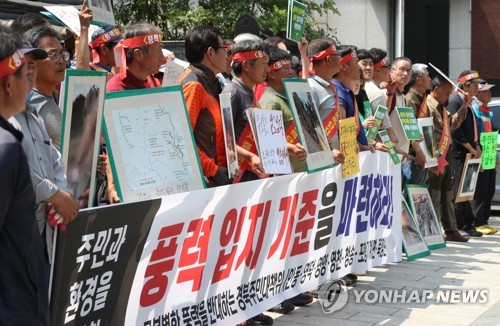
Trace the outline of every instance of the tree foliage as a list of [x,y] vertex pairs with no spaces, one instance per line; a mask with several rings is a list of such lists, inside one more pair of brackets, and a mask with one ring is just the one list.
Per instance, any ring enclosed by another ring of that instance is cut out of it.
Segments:
[[[280,32],[286,30],[288,0],[197,0],[123,0],[114,4],[115,18],[124,25],[130,22],[145,20],[163,29],[164,37],[169,40],[183,40],[187,31],[200,24],[208,24],[218,27],[225,38],[234,38],[234,24],[241,14],[248,13],[255,17],[262,28],[271,32],[275,35]],[[319,28],[313,16],[318,15],[322,16],[332,12],[339,15],[334,0],[315,1],[311,0],[302,0],[307,6],[305,31],[308,38],[316,38],[322,36],[333,36],[333,30],[329,28],[325,30]]]

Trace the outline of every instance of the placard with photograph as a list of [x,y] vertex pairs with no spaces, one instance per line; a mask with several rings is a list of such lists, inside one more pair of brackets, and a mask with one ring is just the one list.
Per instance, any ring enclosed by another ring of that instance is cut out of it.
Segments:
[[223,127],[226,152],[227,165],[228,169],[228,174],[230,178],[238,177],[239,172],[239,168],[237,152],[236,147],[236,141],[235,137],[233,119],[231,105],[231,93],[221,93],[219,96],[220,99],[221,113],[223,121]]
[[426,159],[425,168],[433,167],[438,165],[438,160],[439,152],[437,148],[437,144],[435,140],[434,133],[434,125],[432,116],[427,118],[421,118],[417,119],[418,125],[420,131],[423,136],[423,141],[419,143],[422,150],[424,154]]
[[96,184],[96,175],[98,160],[101,127],[107,76],[106,72],[76,70],[67,69],[62,89],[61,101],[63,112],[63,119],[61,139],[61,147],[62,161],[66,167],[68,184],[78,202],[80,208],[92,207]]
[[408,261],[411,261],[431,254],[422,236],[411,211],[408,206],[403,196],[402,198],[402,226],[403,244],[403,248],[406,254]]
[[445,247],[445,241],[442,234],[440,222],[438,221],[432,201],[426,185],[406,185],[410,205],[421,234],[423,237],[429,249],[435,249]]
[[334,160],[325,132],[322,121],[319,115],[314,101],[312,95],[312,91],[307,81],[303,79],[294,78],[292,79],[283,79],[286,93],[299,136],[300,142],[306,149],[308,154],[307,159],[307,172],[314,172],[334,166]]
[[478,158],[472,159],[471,153],[468,153],[464,164],[456,198],[455,203],[467,201],[473,199],[479,173],[481,169],[481,163],[482,159]]
[[108,152],[113,168],[113,175],[119,196],[126,202],[155,198],[177,193],[186,192],[203,189],[205,185],[184,98],[181,85],[166,87],[132,90],[106,93],[106,108],[104,114],[105,133],[108,146]]
[[87,0],[87,4],[89,8],[93,10],[93,19],[91,23],[92,24],[100,26],[110,25],[113,26],[115,25],[115,20],[111,4],[111,0]]
[[257,147],[259,156],[261,160],[266,173],[275,174],[288,174],[292,173],[292,169],[289,157],[286,140],[283,119],[283,115],[281,111],[273,110],[267,110],[255,108],[246,111],[249,116],[249,120]]

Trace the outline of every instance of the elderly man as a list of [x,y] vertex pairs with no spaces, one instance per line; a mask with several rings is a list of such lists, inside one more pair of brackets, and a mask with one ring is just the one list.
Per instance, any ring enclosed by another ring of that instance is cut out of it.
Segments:
[[430,93],[426,100],[426,104],[428,108],[429,116],[433,118],[434,126],[434,135],[440,154],[438,166],[430,169],[428,181],[430,195],[437,215],[441,220],[445,234],[445,240],[450,241],[465,242],[469,239],[464,237],[457,231],[457,221],[453,205],[454,197],[452,191],[452,171],[447,162],[450,157],[450,153],[449,148],[451,140],[451,130],[460,127],[465,118],[470,101],[470,96],[465,93],[463,101],[456,112],[449,114],[444,104],[446,103],[453,89],[452,85],[440,75],[439,75],[432,80]]
[[[75,218],[78,212],[78,206],[68,187],[64,167],[61,161],[61,156],[51,143],[43,121],[31,105],[27,104],[26,110],[12,117],[9,122],[26,136],[21,142],[29,163],[31,179],[35,190],[36,198],[36,218],[43,245],[46,249],[44,254],[47,270],[52,260],[52,246],[54,227],[49,218],[48,207],[52,206],[63,218],[63,223],[67,224]],[[22,49],[27,66],[29,89],[31,90],[37,77],[37,62],[47,59],[47,51],[32,48],[27,42]]]
[[19,51],[21,37],[16,35],[5,27],[0,26],[0,182],[0,286],[0,325],[49,325],[48,293],[47,275],[42,256],[42,246],[35,218],[35,196],[30,178],[30,172],[26,156],[21,146],[22,134],[6,121],[12,116],[25,110],[26,96],[29,90],[29,84],[27,76],[27,66],[24,59],[23,53]]
[[[479,135],[476,122],[477,119],[474,113],[472,106],[468,102],[468,108],[465,120],[460,127],[452,132],[451,158],[452,174],[452,179],[454,183],[454,195],[457,194],[461,176],[467,154],[470,153],[473,158],[479,158],[482,154],[479,142]],[[455,213],[457,217],[458,225],[464,227],[464,230],[470,234],[475,235],[473,226],[476,226],[475,231],[485,234],[490,234],[497,231],[487,226],[483,228],[478,228],[483,225],[474,225],[474,214],[472,210],[470,201],[455,203]],[[459,88],[468,93],[473,97],[477,95],[478,91],[478,85],[485,82],[479,75],[477,71],[465,70],[459,75],[458,84]],[[447,106],[448,111],[453,114],[463,105],[464,100],[464,96],[462,92],[457,92],[450,100]]]
[[106,92],[125,90],[160,87],[161,83],[152,75],[158,73],[164,60],[164,56],[162,50],[162,39],[161,30],[152,24],[144,22],[139,22],[128,25],[122,39],[114,50],[121,50],[121,62],[116,62],[120,67],[119,73],[113,77],[107,82]]
[[[409,89],[405,97],[407,106],[413,108],[415,117],[420,118],[425,118],[429,116],[426,101],[427,92],[430,88],[431,82],[427,68],[427,65],[418,63],[412,65],[413,73],[407,86]],[[425,168],[426,158],[420,146],[419,142],[414,140],[410,142],[409,155],[412,163],[411,168],[412,172],[410,182],[412,184],[424,184],[427,175],[427,171]]]
[[52,144],[59,150],[61,137],[62,125],[62,112],[57,103],[58,101],[57,88],[64,79],[65,75],[66,64],[70,57],[70,55],[62,46],[57,32],[49,27],[44,27],[27,31],[26,35],[27,41],[31,43],[35,48],[40,48],[44,50],[48,53],[48,57],[42,60],[38,60],[36,64],[38,72],[34,85],[33,91],[28,96],[28,102],[43,119]]

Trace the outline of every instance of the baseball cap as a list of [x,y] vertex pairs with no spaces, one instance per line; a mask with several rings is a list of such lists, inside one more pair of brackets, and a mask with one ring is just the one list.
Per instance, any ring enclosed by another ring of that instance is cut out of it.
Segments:
[[485,91],[490,89],[496,85],[492,84],[489,84],[486,82],[487,83],[479,84],[478,89],[479,93],[481,91]]
[[26,41],[25,43],[24,41],[23,47],[20,49],[23,54],[30,53],[34,55],[35,60],[42,60],[47,58],[48,57],[48,53],[44,50],[39,48],[34,48],[31,44],[31,43]]
[[102,36],[104,36],[103,42],[104,40],[106,44],[108,42],[118,43],[123,37],[123,36],[117,27],[111,25],[107,25],[98,29],[92,34],[91,41],[93,42],[97,39]]

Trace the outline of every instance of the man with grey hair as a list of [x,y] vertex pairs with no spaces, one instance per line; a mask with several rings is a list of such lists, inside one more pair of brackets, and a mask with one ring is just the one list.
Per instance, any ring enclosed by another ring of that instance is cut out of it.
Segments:
[[[407,86],[408,90],[405,97],[407,106],[413,108],[415,117],[420,118],[425,118],[429,116],[428,108],[426,102],[427,92],[430,88],[431,84],[431,80],[426,64],[416,63],[412,65],[412,75]],[[427,174],[427,172],[425,168],[426,158],[418,141],[411,141],[410,144],[409,154],[411,161],[411,168],[412,172],[411,176],[410,183],[415,184],[424,184]]]
[[115,63],[120,66],[120,72],[107,82],[106,92],[134,89],[161,87],[161,83],[152,75],[158,72],[162,64],[164,57],[162,50],[162,34],[159,28],[147,22],[138,22],[127,25],[124,37],[115,47],[115,51],[121,51],[121,61]]

